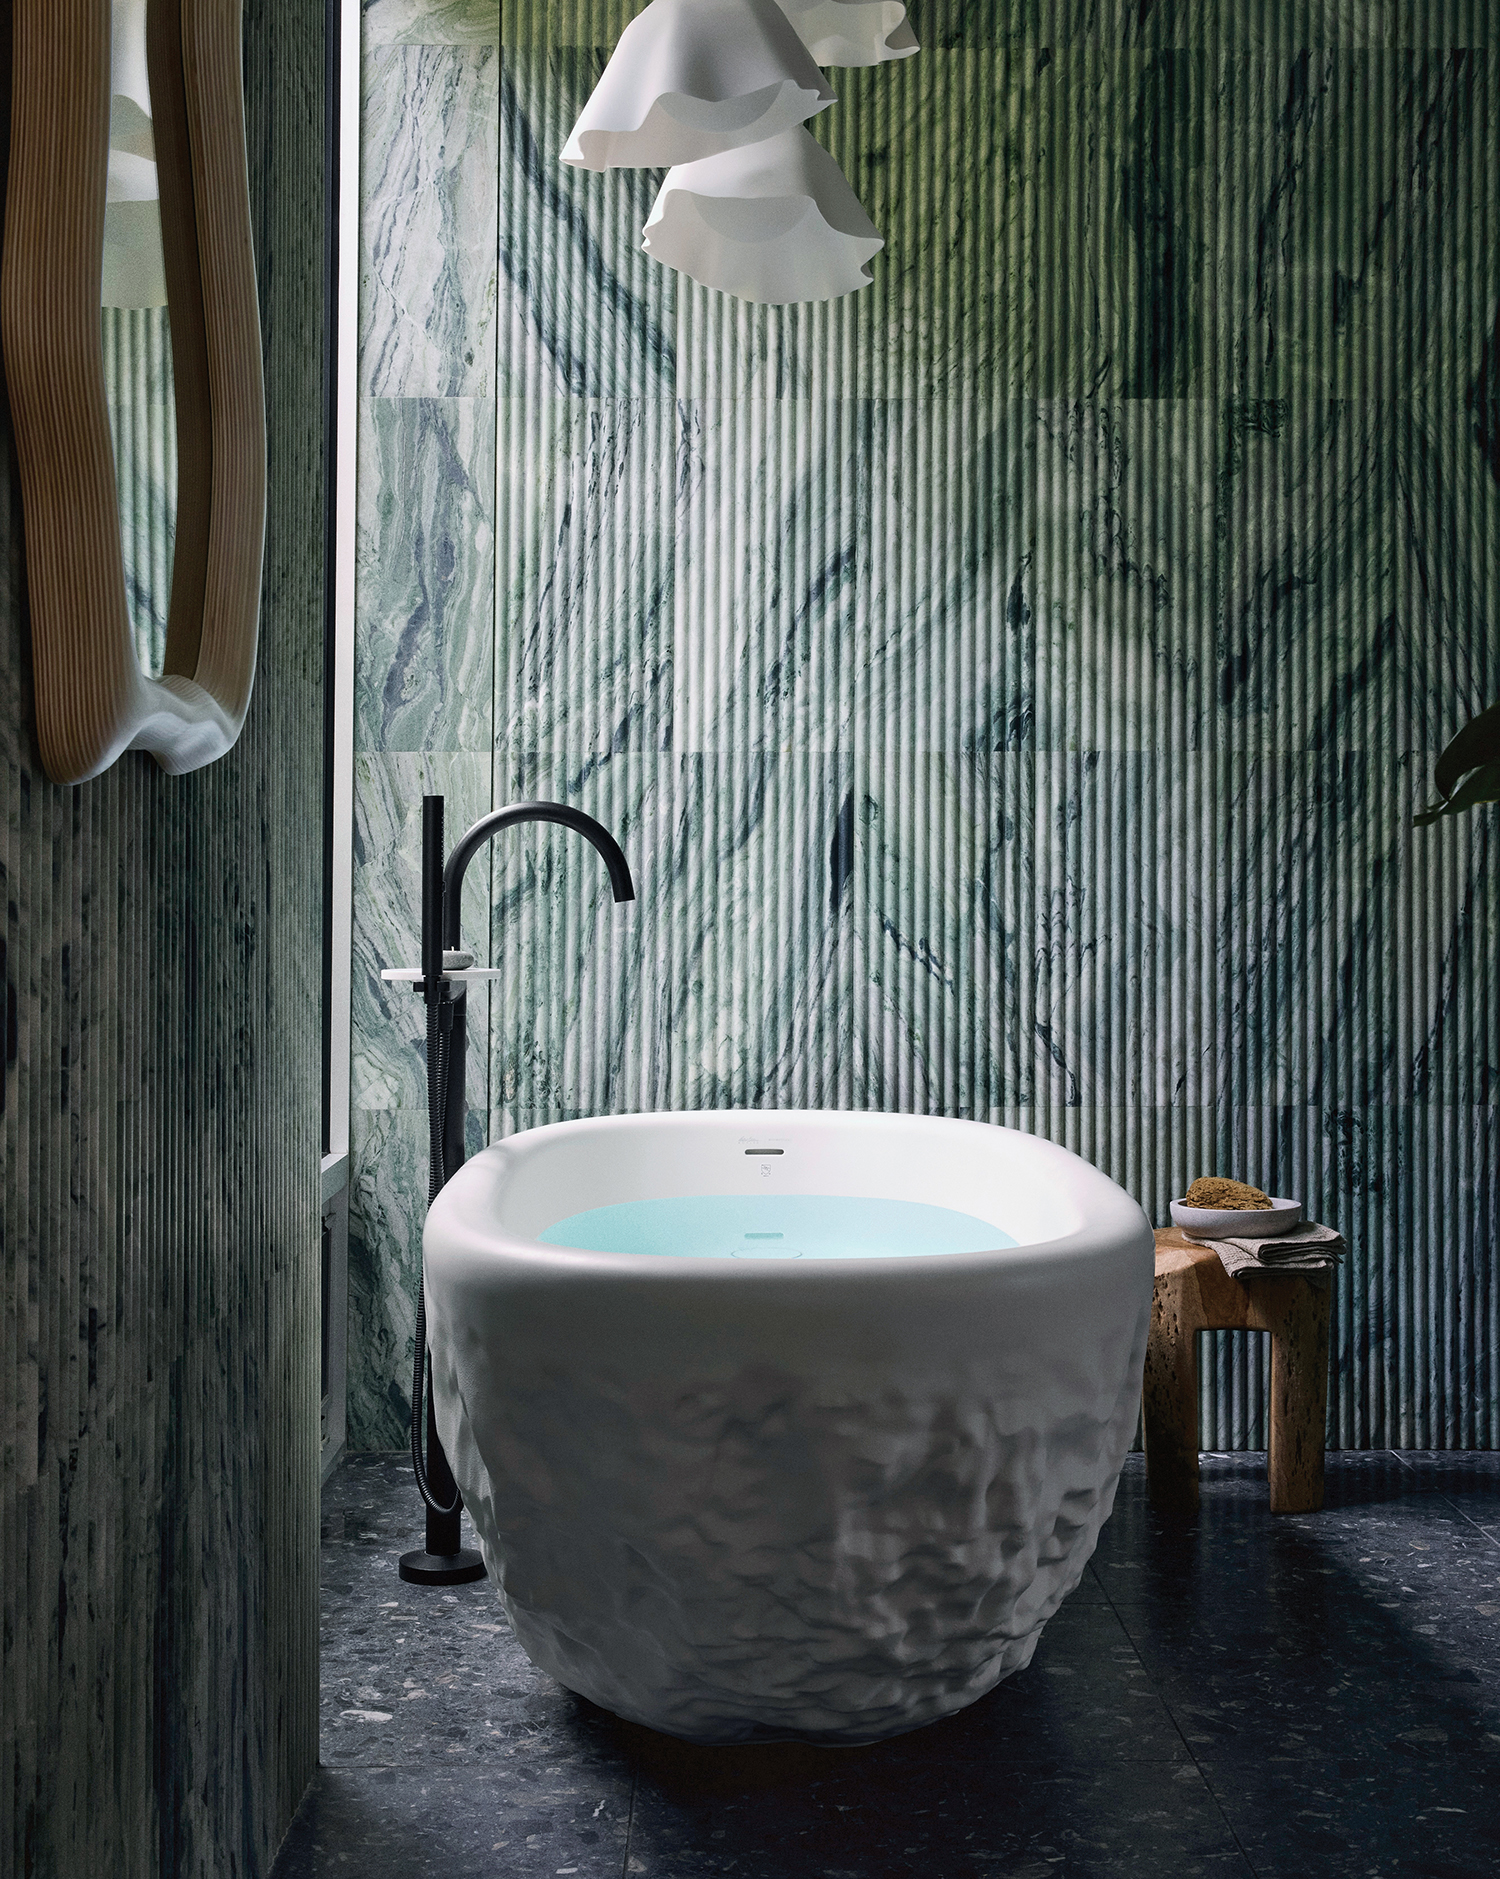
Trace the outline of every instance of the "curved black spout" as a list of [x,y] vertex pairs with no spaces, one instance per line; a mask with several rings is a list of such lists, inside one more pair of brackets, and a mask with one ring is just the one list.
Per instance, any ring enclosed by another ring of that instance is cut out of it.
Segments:
[[463,876],[473,855],[482,844],[507,827],[535,821],[554,822],[569,827],[589,840],[600,854],[609,873],[614,900],[618,903],[635,899],[630,869],[617,842],[597,820],[571,806],[543,801],[512,804],[479,819],[454,846],[443,870],[443,946],[455,950],[460,945],[460,910]]

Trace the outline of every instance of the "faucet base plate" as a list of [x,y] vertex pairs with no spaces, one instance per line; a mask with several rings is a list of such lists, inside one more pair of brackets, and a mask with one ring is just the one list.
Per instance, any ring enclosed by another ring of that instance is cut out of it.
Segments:
[[479,1551],[471,1549],[461,1549],[454,1554],[438,1555],[419,1549],[402,1554],[399,1561],[399,1576],[403,1581],[429,1585],[454,1585],[476,1581],[486,1576],[486,1568]]

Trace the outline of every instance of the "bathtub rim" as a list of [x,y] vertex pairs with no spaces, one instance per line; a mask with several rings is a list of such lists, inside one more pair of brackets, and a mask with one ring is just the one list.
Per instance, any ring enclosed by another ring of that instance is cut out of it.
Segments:
[[[428,1211],[423,1231],[423,1266],[442,1281],[508,1277],[511,1281],[628,1281],[635,1285],[753,1285],[759,1289],[833,1287],[859,1280],[867,1292],[875,1282],[899,1287],[932,1283],[940,1272],[950,1279],[1003,1273],[1032,1274],[1129,1255],[1133,1241],[1138,1252],[1154,1251],[1152,1227],[1144,1211],[1115,1181],[1075,1152],[1025,1130],[969,1119],[857,1110],[734,1110],[651,1111],[542,1124],[489,1144],[457,1171]],[[599,1251],[540,1242],[500,1226],[495,1216],[497,1191],[515,1174],[515,1158],[606,1127],[611,1133],[642,1132],[682,1118],[709,1118],[716,1129],[786,1127],[798,1121],[864,1122],[910,1128],[977,1129],[1023,1142],[1085,1193],[1078,1201],[1081,1225],[1052,1237],[974,1252],[787,1260],[730,1260],[715,1254],[648,1255]]]

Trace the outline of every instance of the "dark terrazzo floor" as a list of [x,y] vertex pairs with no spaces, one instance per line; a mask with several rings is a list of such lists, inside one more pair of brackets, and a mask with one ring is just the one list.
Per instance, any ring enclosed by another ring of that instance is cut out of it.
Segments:
[[535,1671],[515,1644],[488,1583],[441,1593],[402,1585],[394,1558],[420,1538],[405,1461],[373,1456],[347,1462],[324,1492],[322,1765],[276,1863],[273,1879],[575,1876],[579,1879],[838,1879],[1180,1875],[1408,1875],[1468,1879],[1500,1873],[1500,1454],[1375,1454],[1330,1456],[1328,1504],[1318,1516],[1270,1517],[1260,1457],[1204,1457],[1201,1514],[1174,1527],[1149,1510],[1140,1458],[1133,1456],[1086,1580],[1048,1625],[1032,1665],[960,1716],[873,1748],[697,1749],[616,1721]]

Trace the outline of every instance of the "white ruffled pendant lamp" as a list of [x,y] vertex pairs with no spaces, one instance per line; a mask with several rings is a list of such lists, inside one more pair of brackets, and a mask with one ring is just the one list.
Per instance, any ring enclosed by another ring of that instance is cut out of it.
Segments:
[[834,93],[777,0],[654,0],[627,25],[598,84],[581,113],[561,153],[564,163],[595,170],[623,167],[665,167],[705,159],[785,133],[834,102]]
[[884,242],[834,160],[801,125],[769,139],[670,170],[644,229],[643,249],[654,258],[703,284],[753,302],[776,305],[836,298],[869,284],[873,277],[867,264]]
[[906,7],[895,0],[778,0],[816,64],[822,67],[867,67],[911,56],[920,49],[906,14]]

